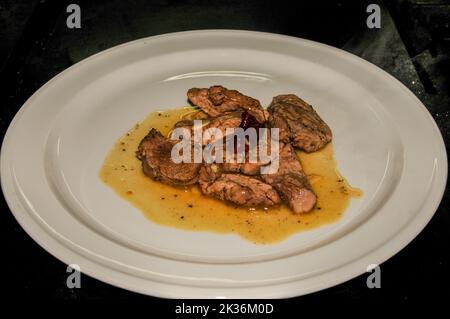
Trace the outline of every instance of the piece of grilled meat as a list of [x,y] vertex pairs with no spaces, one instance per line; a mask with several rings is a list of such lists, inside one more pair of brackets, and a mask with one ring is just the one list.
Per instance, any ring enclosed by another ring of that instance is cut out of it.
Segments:
[[145,174],[151,177],[155,180],[171,185],[182,186],[195,184],[198,180],[199,171],[201,167],[202,163],[174,163],[171,158],[171,152],[174,145],[179,142],[165,137],[157,130],[152,128],[148,134],[140,143],[137,153],[137,157],[142,161],[143,170]]
[[[210,118],[203,120],[202,124],[203,124],[200,134],[204,135],[203,134],[207,129],[212,128],[217,128],[222,132],[222,136],[225,137],[227,128],[236,128],[240,126],[241,120],[241,114],[238,112],[228,114],[219,116],[214,118]],[[190,130],[192,137],[194,133],[193,129],[194,127],[194,120],[181,120],[174,125],[174,128],[186,128]],[[204,139],[202,135],[202,145],[206,145],[209,143],[215,142],[213,138],[205,138]]]
[[223,173],[218,165],[214,164],[206,165],[200,169],[199,185],[203,194],[209,196],[234,203],[241,206],[252,207],[269,207],[277,205],[281,202],[280,198],[277,192],[269,185],[256,178],[238,174]]
[[273,98],[272,102],[268,108],[269,113],[270,111],[269,123],[271,127],[275,127],[280,129],[280,141],[287,143],[291,143],[295,146],[307,152],[313,152],[319,150],[332,140],[332,133],[329,127],[320,117],[309,104],[304,101],[297,96],[292,94],[286,95],[279,95]]
[[316,197],[304,172],[298,158],[292,145],[288,143],[286,144],[280,143],[279,148],[279,167],[277,172],[273,174],[262,174],[261,176],[264,182],[268,183],[276,189],[281,197],[295,213],[302,213],[310,211],[314,206],[316,202]]
[[214,117],[239,110],[245,110],[256,118],[261,123],[265,123],[269,115],[267,111],[263,109],[259,101],[253,98],[246,96],[235,90],[230,90],[220,85],[216,85],[209,88],[192,88],[188,90],[187,95],[190,102],[199,107],[206,113],[212,117]]

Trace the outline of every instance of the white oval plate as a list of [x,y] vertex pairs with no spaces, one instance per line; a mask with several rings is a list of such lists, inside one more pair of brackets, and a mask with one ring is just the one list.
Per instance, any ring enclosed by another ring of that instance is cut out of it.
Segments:
[[[22,227],[44,248],[67,264],[78,264],[83,272],[108,283],[138,292],[165,297],[283,297],[300,295],[335,285],[365,272],[368,264],[379,264],[399,251],[419,233],[434,214],[442,197],[447,177],[447,159],[443,141],[435,122],[420,101],[398,81],[374,65],[341,50],[310,41],[272,34],[238,31],[195,31],[163,35],[139,40],[115,47],[84,60],[58,75],[32,96],[20,110],[9,127],[2,146],[1,165],[2,188],[11,210]],[[204,232],[188,232],[160,226],[146,220],[140,212],[115,194],[99,180],[98,173],[104,158],[116,139],[150,112],[186,104],[187,88],[208,86],[214,84],[235,88],[268,104],[274,94],[295,93],[311,103],[332,128],[338,167],[351,184],[363,189],[364,197],[353,201],[344,216],[337,223],[294,235],[279,244],[255,245],[235,235],[222,235]]]

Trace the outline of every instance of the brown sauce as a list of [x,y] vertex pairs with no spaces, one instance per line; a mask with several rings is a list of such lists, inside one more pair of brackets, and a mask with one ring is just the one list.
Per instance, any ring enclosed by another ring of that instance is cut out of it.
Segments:
[[175,122],[192,114],[192,107],[185,107],[166,111],[151,113],[116,142],[104,162],[100,172],[100,178],[120,196],[137,208],[150,220],[159,224],[185,230],[221,233],[235,233],[257,244],[266,244],[280,241],[295,233],[335,222],[342,216],[352,198],[361,196],[363,192],[350,186],[337,170],[332,144],[317,152],[309,154],[299,151],[298,156],[318,198],[317,204],[313,211],[306,214],[294,214],[285,204],[268,210],[237,207],[202,195],[198,187],[177,188],[154,181],[143,174],[140,161],[134,156],[139,143],[152,127],[158,129],[165,135],[169,133]]

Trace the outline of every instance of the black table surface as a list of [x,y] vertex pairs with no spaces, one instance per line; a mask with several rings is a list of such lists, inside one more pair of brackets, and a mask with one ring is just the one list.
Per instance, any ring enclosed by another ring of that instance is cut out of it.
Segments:
[[[301,2],[287,5],[282,1],[173,1],[169,0],[101,1],[71,1],[81,6],[81,29],[69,29],[66,25],[66,3],[62,1],[24,1],[2,0],[0,4],[0,56],[2,83],[0,94],[1,107],[0,124],[2,138],[12,118],[24,102],[41,86],[58,73],[88,56],[121,43],[144,37],[178,31],[202,29],[239,29],[272,32],[310,39],[344,49],[377,65],[398,79],[418,96],[436,120],[448,149],[450,129],[448,90],[429,90],[427,81],[417,69],[417,62],[403,42],[401,29],[390,9],[391,2],[337,1]],[[449,187],[435,215],[423,231],[404,249],[381,265],[381,289],[369,289],[366,284],[366,274],[329,289],[301,297],[293,298],[292,302],[319,300],[323,298],[372,299],[394,298],[402,300],[425,296],[448,294],[450,245]],[[2,268],[2,287],[9,297],[25,297],[57,299],[95,299],[100,298],[131,299],[152,298],[111,286],[82,274],[82,289],[70,289],[66,287],[67,266],[48,253],[32,240],[17,223],[1,196]],[[382,28],[369,30],[366,25],[366,8],[368,3],[379,3],[382,10]],[[438,69],[435,77],[442,82]]]

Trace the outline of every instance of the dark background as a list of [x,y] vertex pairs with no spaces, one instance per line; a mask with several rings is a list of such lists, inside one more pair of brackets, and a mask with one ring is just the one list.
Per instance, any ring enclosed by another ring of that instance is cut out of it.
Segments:
[[[314,40],[347,50],[379,66],[398,79],[413,91],[429,110],[440,128],[448,151],[450,130],[449,108],[450,40],[450,2],[441,0],[341,1],[295,1],[291,3],[280,1],[177,1],[173,0],[95,1],[70,1],[81,6],[81,29],[66,28],[67,3],[63,1],[0,0],[0,69],[2,83],[0,87],[0,134],[1,140],[12,118],[21,106],[37,89],[54,76],[68,67],[93,54],[121,43],[143,37],[176,31],[217,28],[254,30],[285,34]],[[354,299],[414,299],[418,297],[448,297],[450,242],[449,187],[434,217],[421,234],[404,249],[381,266],[381,289],[367,289],[365,275],[324,291],[293,299],[295,303],[337,298]],[[66,284],[66,266],[38,246],[19,226],[1,196],[0,201],[1,216],[0,231],[2,240],[1,287],[9,298],[84,299],[111,298],[117,299],[150,298],[114,287],[83,275],[81,289],[67,289]],[[378,3],[382,9],[381,29],[368,29],[366,25],[366,8],[369,3]]]

